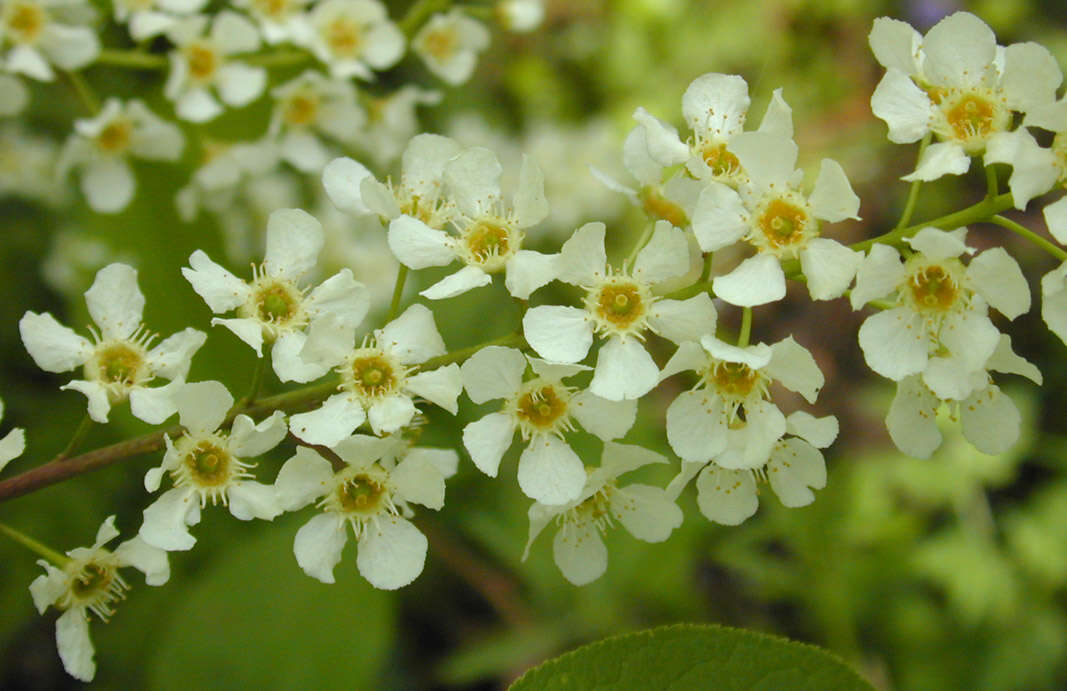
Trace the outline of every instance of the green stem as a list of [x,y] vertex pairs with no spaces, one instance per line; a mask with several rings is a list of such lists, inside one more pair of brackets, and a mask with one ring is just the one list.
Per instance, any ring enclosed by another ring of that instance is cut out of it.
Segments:
[[69,457],[74,452],[84,439],[84,438],[93,425],[93,421],[87,413],[82,419],[67,445],[53,460],[59,461]]
[[742,311],[742,320],[737,344],[739,348],[744,348],[748,346],[751,332],[752,314],[752,309],[749,307],[744,307]]
[[[917,202],[918,195],[922,182],[921,180],[913,180],[910,186],[909,191],[904,210],[900,219],[896,226],[899,229],[907,226],[911,219]],[[921,142],[918,153],[917,160],[921,160],[922,153],[930,143],[932,139],[932,133],[928,132],[924,137]]]
[[1059,247],[1020,224],[1005,217],[998,215],[994,215],[990,220],[991,222],[1007,229],[1025,238],[1040,247],[1060,261],[1067,261],[1067,251]]
[[655,227],[655,223],[649,223],[646,227],[630,252],[624,263],[624,267],[631,268],[635,260],[640,251],[646,246],[654,231]]
[[166,70],[169,66],[169,62],[166,57],[137,51],[102,50],[98,56],[96,62],[101,64],[132,69],[157,70]]
[[71,560],[70,558],[44,545],[38,541],[3,523],[0,523],[0,532],[6,535],[16,542],[24,546],[38,555],[48,560],[57,566],[62,567]]
[[397,315],[399,311],[399,306],[403,293],[408,272],[408,267],[400,263],[398,270],[386,323],[391,322]]
[[98,100],[91,88],[82,76],[76,72],[66,71],[62,73],[75,92],[85,108],[90,114],[95,115],[98,113],[100,108]]
[[997,175],[993,165],[987,165],[985,168],[987,187],[987,198],[993,198],[997,196],[999,192]]
[[267,360],[267,356],[259,357],[254,368],[252,381],[248,395],[238,404],[239,408],[243,410],[247,408],[255,402],[259,396],[264,378]]
[[988,197],[971,206],[956,212],[928,221],[901,228],[897,228],[875,238],[856,243],[850,246],[855,251],[865,251],[875,244],[895,245],[905,239],[913,236],[926,227],[934,227],[942,229],[951,229],[975,223],[988,221],[995,215],[1012,207],[1014,203],[1010,193],[1005,193],[992,197]]
[[452,5],[451,0],[418,0],[408,11],[406,15],[398,22],[398,26],[408,39],[412,38],[422,26],[433,14],[446,11]]
[[303,64],[312,60],[312,56],[308,53],[304,51],[292,50],[287,51],[281,50],[276,52],[252,55],[241,58],[246,64],[267,67],[285,67]]

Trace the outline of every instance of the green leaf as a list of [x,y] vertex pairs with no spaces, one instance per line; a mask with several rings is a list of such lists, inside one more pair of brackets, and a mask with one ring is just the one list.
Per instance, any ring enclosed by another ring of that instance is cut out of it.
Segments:
[[873,691],[871,687],[841,660],[818,648],[758,633],[712,625],[674,625],[610,638],[590,644],[551,660],[527,672],[511,686],[511,691],[548,691],[568,689],[597,690],[641,688],[674,691],[715,689],[719,691],[779,691],[783,689],[794,691]]
[[337,584],[325,585],[305,575],[297,565],[292,552],[293,533],[308,517],[273,525],[229,549],[227,553],[202,571],[185,593],[172,593],[176,610],[152,660],[149,689],[317,689],[379,689],[380,674],[392,647],[394,628],[393,599],[390,594],[373,589],[356,571],[353,543],[336,569]]

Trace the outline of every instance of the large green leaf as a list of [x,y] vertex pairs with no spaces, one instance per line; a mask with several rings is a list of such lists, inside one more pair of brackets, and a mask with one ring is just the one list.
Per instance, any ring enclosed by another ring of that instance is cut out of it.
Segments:
[[712,625],[676,625],[613,637],[583,647],[548,661],[526,673],[510,687],[512,691],[655,689],[666,691],[702,690],[729,691],[871,691],[872,687],[839,659],[815,647],[748,631]]

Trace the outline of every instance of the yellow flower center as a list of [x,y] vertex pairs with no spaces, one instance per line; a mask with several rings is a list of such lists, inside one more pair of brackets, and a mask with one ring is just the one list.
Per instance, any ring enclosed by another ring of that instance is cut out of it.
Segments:
[[144,350],[138,342],[126,341],[118,341],[107,344],[103,344],[86,364],[86,377],[90,380],[99,382],[107,388],[113,403],[124,398],[129,393],[129,389],[151,377]]
[[504,269],[507,261],[518,249],[521,239],[505,220],[499,219],[478,221],[469,227],[462,235],[462,241],[468,263],[477,265],[487,272],[496,272]]
[[742,363],[720,361],[711,366],[708,375],[708,380],[720,395],[736,399],[745,399],[755,390],[760,380],[759,372]]
[[732,153],[728,151],[724,142],[716,144],[709,142],[702,146],[700,152],[701,156],[715,178],[730,178],[738,174],[741,168],[739,159]]
[[556,427],[559,420],[567,414],[569,397],[565,391],[562,397],[553,385],[545,385],[530,391],[520,396],[517,405],[516,414],[521,422],[538,431],[551,431]]
[[221,65],[221,59],[213,45],[205,41],[196,41],[185,47],[184,52],[188,63],[190,76],[193,81],[202,83],[211,80]]
[[762,235],[762,243],[757,243],[772,250],[779,250],[794,246],[806,240],[811,221],[806,211],[793,203],[780,198],[770,201],[758,217],[757,223]]
[[101,549],[89,561],[72,560],[65,568],[68,578],[68,589],[55,604],[61,609],[66,610],[76,607],[83,607],[95,613],[105,623],[113,613],[112,603],[122,599],[129,587],[117,572],[111,553]]
[[253,6],[260,14],[273,19],[283,19],[288,13],[290,4],[288,0],[253,0]]
[[451,27],[447,27],[431,31],[424,35],[421,42],[424,52],[439,61],[443,62],[449,59],[457,49],[457,39],[455,31]]
[[309,91],[297,93],[289,97],[283,106],[283,119],[289,126],[305,126],[313,123],[317,118],[319,106],[319,100],[315,94]]
[[347,366],[343,366],[341,370],[344,388],[354,393],[363,401],[373,401],[389,395],[400,388],[404,374],[403,369],[381,350],[377,348],[364,348],[354,352]]
[[386,487],[365,473],[360,473],[344,481],[337,489],[337,501],[344,512],[367,515],[379,513],[383,498],[386,494]]
[[120,153],[126,150],[130,145],[133,128],[133,123],[125,117],[118,117],[106,125],[96,137],[95,141],[99,149],[107,153]]
[[185,455],[184,462],[189,473],[197,486],[202,487],[219,487],[227,484],[231,480],[232,458],[228,451],[216,444],[209,441],[203,441]]
[[960,287],[951,272],[938,265],[926,267],[912,275],[908,280],[908,287],[915,305],[919,311],[934,312],[947,312],[955,306],[960,296]]
[[44,9],[35,2],[14,2],[5,9],[4,23],[7,27],[13,42],[21,44],[33,44],[39,39],[48,19]]
[[688,218],[684,210],[673,201],[665,197],[656,189],[652,187],[643,187],[640,193],[640,197],[643,209],[648,216],[654,219],[661,219],[666,220],[676,227],[684,227],[688,225]]
[[355,57],[360,53],[363,41],[362,34],[362,26],[358,23],[345,17],[334,18],[325,28],[324,39],[334,54],[340,57]]
[[601,287],[596,300],[596,315],[601,319],[609,323],[617,329],[622,330],[628,329],[644,316],[646,309],[642,296],[641,288],[633,282],[610,283]]
[[272,281],[258,287],[254,294],[254,301],[256,305],[256,313],[260,321],[279,326],[289,325],[299,316],[302,299],[300,295],[288,282]]

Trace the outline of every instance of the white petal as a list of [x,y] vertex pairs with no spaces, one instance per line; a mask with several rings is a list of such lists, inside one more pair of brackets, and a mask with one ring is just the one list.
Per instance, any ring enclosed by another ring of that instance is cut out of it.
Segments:
[[100,213],[116,213],[126,208],[133,197],[136,185],[134,176],[124,158],[114,157],[94,159],[85,169],[81,178],[81,188],[90,207]]
[[273,369],[280,381],[285,382],[295,381],[301,383],[311,382],[323,376],[329,371],[330,367],[318,362],[308,362],[302,359],[301,354],[306,344],[307,336],[302,332],[287,332],[280,335],[273,345],[271,356]]
[[1016,354],[1012,349],[1010,336],[1006,334],[1000,334],[999,341],[995,350],[985,364],[985,368],[992,371],[1015,374],[1026,377],[1035,383],[1041,385],[1042,377],[1040,370],[1030,362]]
[[310,412],[290,416],[289,425],[292,434],[307,443],[328,446],[333,446],[343,439],[351,435],[366,419],[363,407],[357,402],[351,400],[347,394],[342,393],[330,396],[319,409]]
[[473,147],[460,153],[445,166],[444,179],[460,212],[471,218],[479,218],[492,212],[493,206],[500,199],[500,180],[502,169],[495,153],[482,147]]
[[314,174],[322,171],[329,159],[330,153],[317,135],[306,131],[288,131],[281,138],[279,144],[280,155],[289,163],[298,170],[304,173]]
[[431,300],[437,300],[451,298],[467,292],[471,289],[488,285],[492,280],[490,275],[477,266],[469,265],[446,277],[432,286],[420,292],[421,295]]
[[965,244],[967,228],[960,228],[950,231],[945,231],[931,227],[922,228],[914,237],[904,240],[915,250],[921,252],[934,261],[941,261],[948,258],[956,257],[964,253],[973,254],[974,250]]
[[83,607],[75,607],[66,611],[56,620],[56,632],[57,648],[65,670],[73,677],[84,682],[92,681],[95,674],[94,649],[89,635],[87,610]]
[[512,296],[526,301],[533,292],[557,278],[557,266],[558,255],[548,255],[529,250],[519,250],[506,264],[505,286]]
[[906,181],[933,181],[947,174],[960,175],[967,172],[971,163],[970,158],[958,143],[952,142],[939,142],[930,145],[924,150],[914,172],[901,178]]
[[204,332],[189,327],[172,335],[153,348],[147,355],[151,366],[156,375],[169,379],[174,379],[186,376],[190,367],[192,358],[206,340],[207,336]]
[[707,353],[700,344],[691,341],[681,343],[675,353],[668,361],[661,372],[661,380],[686,370],[697,371],[707,365],[708,361]]
[[863,255],[829,238],[813,238],[800,253],[802,271],[808,280],[809,293],[814,300],[827,300],[840,297],[848,287],[864,259]]
[[692,227],[701,249],[706,252],[711,252],[738,242],[748,231],[748,213],[738,193],[726,185],[716,182],[711,182],[700,193],[692,218]]
[[721,399],[705,391],[687,391],[679,394],[666,411],[666,426],[667,438],[672,450],[683,460],[693,462],[706,462],[723,451],[726,445],[726,428]]
[[635,422],[637,406],[634,399],[615,401],[608,400],[587,391],[581,391],[572,398],[569,404],[569,412],[582,426],[587,431],[604,441],[620,438],[628,432]]
[[2,471],[10,461],[22,454],[25,449],[25,430],[21,428],[16,428],[9,431],[0,441],[0,471]]
[[445,484],[443,476],[436,466],[420,456],[408,454],[390,473],[390,479],[396,489],[405,501],[414,502],[435,510],[439,510],[444,506],[445,496]]
[[444,266],[456,260],[456,255],[452,247],[452,241],[449,235],[441,230],[431,228],[421,221],[406,215],[402,215],[395,218],[390,222],[388,234],[389,247],[400,262],[411,269],[421,269],[433,266]]
[[406,519],[391,516],[380,519],[375,528],[370,526],[359,543],[357,566],[361,575],[374,587],[386,590],[393,590],[410,584],[423,570],[428,544],[424,535]]
[[462,379],[459,366],[455,362],[446,366],[433,370],[416,374],[407,378],[405,389],[431,402],[455,415],[458,411],[458,398],[463,388]]
[[581,586],[596,580],[605,572],[607,565],[607,550],[597,530],[588,522],[565,524],[557,533],[553,542],[553,553],[554,559],[561,572],[568,581],[575,585]]
[[786,291],[784,274],[778,259],[774,255],[761,253],[745,260],[727,275],[719,276],[713,280],[713,289],[716,296],[731,304],[744,307],[750,307],[774,302],[783,298]]
[[322,179],[325,190],[329,198],[338,209],[356,215],[363,215],[372,213],[363,200],[361,186],[364,180],[373,179],[371,172],[362,164],[350,158],[342,157],[333,160],[324,167],[322,175]]
[[152,586],[164,585],[169,580],[170,569],[166,551],[160,549],[147,544],[140,536],[135,536],[119,545],[114,554],[123,565],[130,565],[141,571],[145,576],[146,584]]
[[264,269],[269,275],[294,280],[298,279],[315,267],[318,256],[324,244],[324,234],[321,225],[317,219],[301,209],[280,209],[271,213],[268,219]]
[[586,473],[582,461],[566,443],[555,436],[541,435],[533,437],[528,446],[520,456],[517,475],[519,486],[526,495],[546,505],[566,504],[579,498],[586,478]]
[[822,373],[810,352],[794,340],[792,336],[788,337],[772,345],[772,357],[764,371],[774,379],[790,390],[801,394],[810,403],[814,403],[825,381]]
[[1064,277],[1067,273],[1067,263],[1066,262],[1042,277],[1041,285],[1042,289],[1042,317],[1049,329],[1067,344],[1067,288],[1067,282]]
[[898,383],[896,393],[886,418],[887,429],[895,445],[903,452],[916,458],[928,458],[940,446],[942,439],[937,423],[937,411],[941,402],[926,387],[918,376],[909,376]]
[[135,417],[151,424],[160,424],[177,412],[176,406],[173,399],[173,395],[177,388],[184,385],[183,381],[179,379],[171,382],[164,386],[151,388],[147,387],[137,387],[130,392],[129,399],[131,412]]
[[923,48],[926,59],[923,65],[926,76],[934,85],[957,85],[963,87],[982,84],[984,77],[994,69],[992,65],[996,52],[996,39],[992,31],[981,19],[967,12],[957,12],[939,21],[924,37]]
[[[382,435],[394,432],[409,423],[417,411],[410,397],[400,394],[389,396],[374,403],[367,412],[368,421],[375,434]],[[458,381],[458,371],[456,377]]]
[[915,142],[922,138],[929,129],[934,106],[927,95],[903,72],[890,68],[877,86],[871,98],[872,112],[879,118],[886,122],[889,128],[888,137],[891,142],[899,144]]
[[106,389],[97,381],[74,380],[65,385],[61,386],[61,390],[75,390],[87,396],[87,411],[91,419],[98,423],[107,423],[110,407],[109,395]]
[[287,433],[287,425],[284,413],[276,410],[268,417],[256,424],[246,414],[237,415],[233,423],[229,437],[229,448],[236,456],[244,458],[253,458],[259,456],[276,447],[285,437]]
[[89,341],[79,336],[72,330],[60,324],[49,313],[39,314],[29,311],[19,320],[19,328],[24,345],[38,367],[49,372],[65,372],[83,364],[91,357],[93,349]]
[[612,512],[620,522],[635,538],[652,543],[664,542],[674,529],[680,526],[683,520],[682,511],[667,495],[663,489],[646,485],[635,484],[619,490],[611,503]]
[[754,403],[747,403],[745,409],[746,417],[745,424],[737,429],[727,429],[727,448],[716,459],[716,463],[724,468],[735,469],[755,469],[765,465],[776,443],[785,433],[787,428],[785,417],[777,407],[768,401],[758,401]]
[[152,504],[143,511],[143,523],[138,533],[149,545],[168,551],[183,551],[191,549],[197,541],[187,530],[187,525],[195,524],[199,519],[199,508],[195,492],[185,488],[173,488],[162,495]]
[[966,273],[973,283],[975,289],[986,301],[989,305],[1011,319],[1029,311],[1031,302],[1029,286],[1018,264],[1003,247],[994,247],[982,252],[971,261],[967,268]]
[[590,384],[590,391],[597,395],[610,400],[636,399],[647,393],[659,383],[659,369],[641,342],[634,338],[623,339],[611,336],[599,352],[593,378]]
[[202,250],[196,250],[189,258],[190,268],[182,268],[182,274],[191,284],[195,292],[202,297],[214,314],[222,313],[235,309],[246,301],[250,290],[247,284],[213,261]]
[[425,305],[413,304],[398,317],[383,328],[378,339],[378,345],[398,357],[403,364],[417,364],[446,353],[445,345],[436,327],[433,314]]
[[791,139],[766,132],[743,132],[730,139],[727,149],[737,156],[743,168],[757,187],[761,189],[767,189],[771,187],[786,187],[793,176],[796,165],[798,147]]
[[578,308],[548,305],[531,308],[523,317],[524,336],[532,348],[541,356],[549,360],[566,363],[576,363],[585,357],[593,340],[593,329],[586,312]]
[[521,352],[513,348],[489,346],[479,350],[464,362],[461,368],[462,381],[469,397],[477,405],[493,399],[511,398],[521,386],[522,376],[527,363]]
[[906,74],[916,74],[919,68],[916,61],[922,38],[920,34],[906,22],[888,17],[875,18],[868,40],[874,56],[881,65],[887,68],[894,68]]
[[698,341],[703,335],[715,333],[717,313],[711,298],[707,293],[700,293],[693,297],[682,301],[666,299],[660,300],[653,304],[650,310],[648,322],[651,329],[661,336],[678,344],[688,341]]
[[402,161],[402,185],[421,198],[437,198],[440,194],[441,180],[445,166],[461,151],[461,147],[455,140],[441,135],[424,133],[412,138],[403,152]]
[[69,26],[53,22],[44,26],[44,34],[40,40],[40,46],[48,55],[50,62],[64,70],[78,70],[95,60],[100,51],[99,41],[94,31],[88,27],[78,26]]
[[220,427],[234,403],[234,399],[224,385],[217,381],[201,381],[203,382],[188,383],[176,390],[174,396],[175,403],[179,413],[179,422],[191,433],[196,435],[214,432]]
[[814,495],[811,489],[822,489],[826,483],[826,469],[822,454],[814,447],[802,439],[790,438],[778,444],[772,454],[766,470],[767,476],[772,488],[785,507],[803,507],[814,501]]
[[840,429],[837,418],[831,415],[820,418],[815,417],[804,411],[795,411],[787,417],[787,433],[800,437],[816,448],[827,448],[836,438]]
[[463,432],[463,444],[477,468],[490,477],[496,477],[501,459],[511,444],[515,433],[515,425],[510,416],[502,413],[492,413],[465,426]]
[[258,357],[262,357],[263,333],[263,325],[257,320],[249,318],[213,318],[210,324],[224,326],[255,351]]
[[813,193],[809,198],[814,215],[818,218],[833,223],[849,218],[859,220],[858,214],[860,199],[854,192],[842,167],[833,159],[823,159]]
[[317,314],[317,319],[329,314],[342,325],[357,326],[362,322],[370,307],[370,297],[368,289],[361,283],[355,280],[350,269],[345,268],[324,281],[312,291],[305,302],[305,307]]
[[261,44],[258,31],[253,23],[244,16],[228,10],[224,10],[217,15],[211,28],[210,37],[216,43],[228,54],[248,52],[257,50]]
[[698,492],[697,502],[701,511],[709,520],[725,525],[738,525],[754,514],[758,507],[758,502],[755,482],[750,472],[726,470],[710,464],[698,476],[696,484]]
[[544,192],[544,174],[536,162],[524,155],[522,161],[518,186],[513,200],[514,216],[520,228],[526,228],[536,224],[543,220],[549,213],[549,205]]
[[333,569],[340,560],[347,537],[344,522],[335,514],[318,514],[298,530],[294,542],[294,554],[301,569],[310,576],[324,583],[330,584],[334,583]]
[[265,520],[271,520],[283,512],[273,486],[267,485],[252,481],[234,483],[227,491],[229,508],[232,515],[240,520],[250,520],[254,518]]
[[562,246],[556,264],[558,280],[575,285],[590,286],[597,279],[606,275],[605,226],[602,222],[592,222],[579,227]]
[[689,148],[680,140],[676,128],[654,117],[643,108],[639,106],[634,112],[633,117],[644,130],[645,142],[649,156],[661,166],[672,166],[686,161],[689,156]]
[[92,285],[85,295],[87,305],[94,322],[100,327],[101,335],[106,339],[126,339],[140,326],[145,303],[145,299],[137,284],[137,271],[130,266],[115,262],[99,270]]
[[206,89],[198,88],[180,95],[175,105],[175,111],[179,118],[196,123],[202,123],[212,120],[223,112],[223,108],[215,98]]
[[331,464],[307,446],[297,446],[295,454],[282,465],[274,484],[280,506],[284,511],[295,511],[307,505],[317,498],[325,495],[331,490],[334,473]]
[[903,306],[875,314],[864,321],[859,330],[859,342],[867,364],[877,373],[888,378],[898,381],[909,375],[921,372],[927,364],[929,343],[923,333],[923,318]]
[[991,384],[986,389],[977,392],[960,404],[960,419],[964,435],[980,452],[988,454],[1000,454],[1009,450],[1019,438],[1021,417],[1013,401],[995,385]]
[[906,270],[900,260],[900,254],[894,249],[884,244],[874,244],[871,248],[856,272],[856,283],[849,297],[853,310],[858,309],[871,300],[881,298],[896,290],[907,278]]
[[633,269],[633,277],[653,285],[685,274],[689,268],[689,249],[686,234],[680,229],[673,226],[669,221],[662,220],[656,222],[653,234],[647,245],[637,255]]
[[780,137],[792,139],[794,135],[792,119],[792,110],[782,96],[782,88],[779,87],[772,92],[772,96],[757,131],[768,133]]
[[682,97],[682,111],[688,125],[693,131],[723,137],[739,132],[743,127],[750,102],[747,83],[741,76],[710,73],[696,78],[688,86]]

